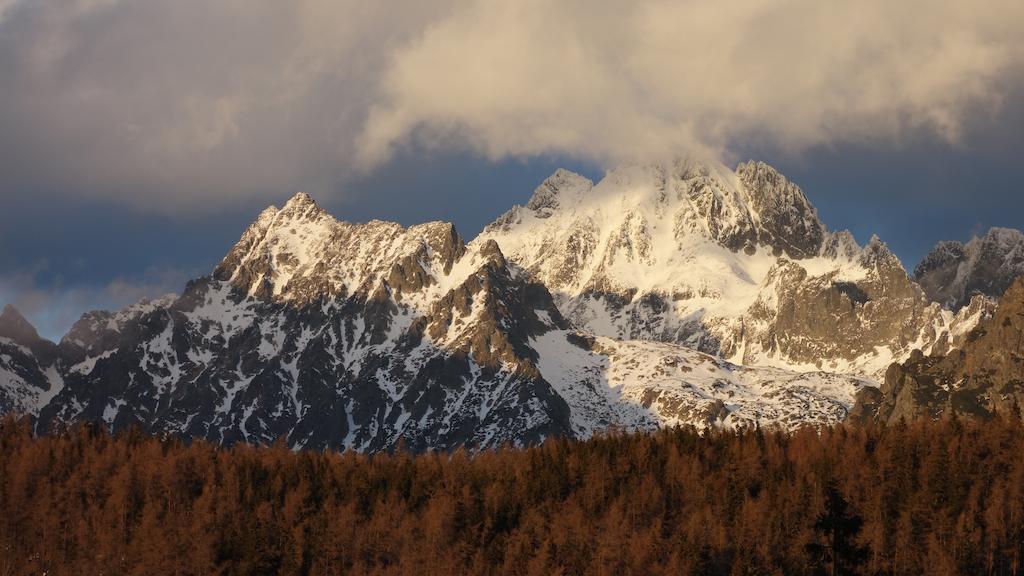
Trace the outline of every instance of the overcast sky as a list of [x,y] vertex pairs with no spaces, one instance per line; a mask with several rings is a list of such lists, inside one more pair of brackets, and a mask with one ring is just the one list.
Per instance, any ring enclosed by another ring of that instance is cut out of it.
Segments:
[[523,203],[542,178],[561,165],[595,178],[620,161],[703,154],[733,164],[748,157],[767,160],[803,187],[831,228],[851,228],[861,242],[877,232],[910,267],[941,238],[966,240],[994,225],[1020,227],[1024,197],[1024,2],[931,0],[824,2],[819,0],[683,1],[470,0],[398,2],[327,0],[0,0],[0,303],[12,301],[50,337],[58,337],[86,308],[115,306],[180,288],[186,279],[208,272],[261,208],[303,189],[343,219],[453,220],[468,237],[514,203]]

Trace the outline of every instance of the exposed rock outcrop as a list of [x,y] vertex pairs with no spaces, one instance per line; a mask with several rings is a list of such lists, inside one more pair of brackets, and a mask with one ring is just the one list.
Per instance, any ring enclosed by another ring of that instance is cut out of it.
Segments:
[[871,419],[890,424],[900,420],[924,417],[935,418],[953,414],[972,417],[990,417],[996,414],[1019,415],[1024,399],[1024,279],[1017,279],[1000,299],[993,315],[983,320],[968,335],[961,347],[946,354],[928,356],[917,350],[906,362],[891,364],[880,389],[861,391],[851,417],[860,421]]
[[978,296],[996,299],[1006,291],[1016,278],[1024,276],[1024,234],[1016,230],[1003,228],[992,228],[983,236],[974,238],[966,244],[958,242],[940,242],[915,269],[914,277],[931,300],[957,311]]

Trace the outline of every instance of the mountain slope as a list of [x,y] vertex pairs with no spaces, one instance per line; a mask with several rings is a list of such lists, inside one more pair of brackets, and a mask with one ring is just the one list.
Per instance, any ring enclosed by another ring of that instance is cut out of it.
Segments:
[[[373,452],[403,444],[415,450],[535,443],[550,436],[584,437],[609,428],[648,429],[664,425],[728,426],[769,425],[790,428],[841,421],[864,382],[855,377],[738,366],[677,344],[597,338],[577,331],[536,276],[506,259],[497,243],[482,237],[467,246],[450,224],[437,222],[406,228],[386,221],[352,224],[335,220],[302,193],[280,208],[267,208],[209,276],[191,281],[181,295],[140,303],[117,312],[88,312],[59,343],[39,352],[62,385],[49,387],[43,375],[27,373],[3,394],[12,399],[3,410],[36,412],[41,430],[84,420],[227,443],[284,441],[296,448],[349,448]],[[783,252],[803,250],[796,237],[738,228],[727,236],[784,242]],[[814,229],[812,221],[779,216],[787,228]],[[24,340],[35,332],[12,320]]]
[[844,420],[858,391],[874,384],[854,377],[820,372],[797,372],[775,368],[739,366],[710,355],[673,344],[648,341],[621,341],[573,332],[552,331],[537,340],[536,347],[541,353],[539,369],[571,406],[573,429],[581,436],[588,436],[611,425],[631,429],[646,429],[661,426],[694,426],[701,429],[716,427],[776,427],[790,430],[809,425],[817,426],[834,424]]
[[947,354],[930,356],[917,351],[904,363],[891,365],[880,389],[871,388],[860,391],[852,417],[860,421],[872,419],[891,424],[903,419],[932,418],[953,414],[965,416],[990,417],[997,413],[1020,416],[1024,398],[1024,279],[1017,279],[1000,299],[994,315],[984,320],[970,333],[962,347]]
[[801,190],[764,163],[742,163],[734,172],[720,165],[683,160],[664,165],[626,165],[610,172],[598,184],[561,170],[542,184],[525,207],[515,207],[485,229],[473,243],[496,240],[510,259],[533,274],[551,290],[562,313],[577,326],[601,337],[673,342],[725,357],[736,363],[849,373],[878,379],[891,361],[907,357],[914,348],[943,351],[959,342],[978,316],[955,315],[930,302],[883,243],[875,239],[862,249],[848,232],[829,232]]
[[181,294],[139,303],[116,312],[88,312],[58,344],[45,342],[13,308],[0,315],[0,412],[34,413],[41,431],[84,420],[225,443],[284,441],[293,448],[389,450],[403,444],[416,451],[536,443],[550,436],[586,437],[610,428],[640,430],[669,425],[813,427],[842,421],[858,397],[869,397],[890,363],[908,358],[914,348],[940,355],[961,345],[977,322],[992,315],[993,301],[978,297],[955,313],[930,300],[878,238],[861,248],[848,232],[829,232],[801,190],[764,163],[742,163],[735,172],[716,164],[681,161],[666,165],[626,165],[596,183],[560,170],[537,189],[526,207],[514,207],[467,245],[450,223],[432,222],[409,227],[382,221],[355,224],[335,220],[304,193],[262,212],[209,276],[190,281]]

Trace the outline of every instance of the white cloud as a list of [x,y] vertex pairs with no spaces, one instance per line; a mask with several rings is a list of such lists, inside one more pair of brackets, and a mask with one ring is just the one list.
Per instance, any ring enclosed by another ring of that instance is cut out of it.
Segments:
[[429,140],[462,139],[491,157],[524,156],[558,151],[604,162],[685,151],[727,153],[746,138],[759,137],[790,150],[838,140],[898,139],[903,131],[926,128],[951,141],[957,140],[965,113],[973,107],[993,107],[1000,103],[999,76],[1024,60],[1024,3],[992,0],[967,3],[956,0],[824,2],[817,0],[584,1],[480,0],[432,27],[397,53],[383,80],[383,100],[374,107],[362,138],[362,159],[371,165],[387,157],[391,148],[415,135]]
[[582,0],[432,0],[398,3],[355,0],[176,0],[0,0],[0,196],[42,191],[95,196],[162,211],[213,209],[241,198],[274,197],[299,189],[321,192],[334,188],[354,170],[378,167],[402,143],[469,148],[492,158],[554,153],[607,163],[631,157],[691,153],[726,154],[751,137],[791,151],[838,140],[899,139],[905,131],[925,129],[954,142],[969,111],[999,106],[1006,71],[1022,69],[1021,2],[928,0],[824,2],[813,0],[586,1]]

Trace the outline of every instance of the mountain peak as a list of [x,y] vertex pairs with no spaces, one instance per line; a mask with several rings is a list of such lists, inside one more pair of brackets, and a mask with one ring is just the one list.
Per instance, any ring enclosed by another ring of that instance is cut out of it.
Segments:
[[532,211],[540,218],[548,218],[560,206],[560,197],[568,193],[580,196],[590,190],[594,185],[592,181],[576,173],[561,168],[543,181],[535,190],[526,206],[527,209]]
[[303,192],[299,192],[287,201],[277,215],[280,218],[292,220],[299,219],[315,220],[326,216],[332,219],[309,195]]
[[262,212],[214,271],[214,279],[228,282],[251,296],[306,304],[324,297],[347,296],[359,292],[376,290],[393,275],[393,267],[399,265],[400,271],[418,274],[413,285],[421,287],[429,273],[416,273],[415,268],[437,266],[437,272],[447,274],[465,252],[465,243],[451,223],[437,221],[406,227],[394,222],[374,220],[362,224],[339,221],[318,206],[308,194],[298,193],[279,210],[272,206]]
[[303,207],[311,205],[316,205],[316,203],[309,194],[302,192],[298,192],[285,203],[284,207],[287,208]]
[[816,210],[799,187],[791,182],[773,167],[763,162],[750,161],[737,165],[736,173],[748,197],[748,205],[758,222],[758,241],[796,258],[806,258],[819,254],[827,231]]
[[878,236],[873,234],[863,249],[861,257],[861,264],[866,267],[882,264],[886,264],[894,262],[897,266],[900,266],[898,259],[885,242],[881,240]]
[[[545,270],[544,279],[557,289],[606,291],[612,285],[630,286],[636,282],[636,266],[650,270],[643,276],[662,285],[675,285],[679,274],[691,274],[686,262],[699,252],[707,252],[713,243],[733,253],[781,255],[798,260],[819,257],[829,233],[801,189],[763,162],[744,162],[734,171],[720,163],[685,157],[662,163],[625,162],[611,170],[597,183],[563,169],[557,171],[538,186],[526,207],[514,207],[485,229],[481,239],[494,237],[507,255],[528,269]],[[852,242],[836,236],[832,252],[850,253]],[[690,292],[710,291],[695,285]],[[678,269],[678,273],[666,274],[667,269]]]
[[596,183],[566,170],[558,170],[538,187],[524,210],[514,209],[487,228],[493,231],[514,225],[525,217],[547,219],[557,214],[573,220],[583,217],[597,224],[633,214],[637,222],[644,221],[650,225],[659,220],[675,231],[678,241],[684,236],[707,238],[733,251],[756,250],[757,246],[767,247],[773,252],[797,259],[813,257],[820,253],[827,231],[816,210],[799,187],[788,180],[773,167],[763,162],[751,161],[739,164],[734,172],[721,163],[681,156],[671,162],[655,163],[627,162],[609,170],[603,179]]
[[1024,234],[1014,229],[993,227],[981,236],[976,236],[965,244],[953,241],[940,242],[922,261],[915,269],[914,276],[931,299],[953,310],[957,310],[968,304],[972,298],[979,295],[994,299],[999,297],[1010,285],[1014,279],[1024,274]]
[[35,328],[14,306],[7,303],[0,314],[0,337],[4,337],[9,338],[19,344],[26,345],[31,345],[41,340]]
[[1005,249],[1009,249],[1024,243],[1024,235],[1019,230],[1002,227],[991,227],[988,231],[982,238],[978,239],[983,242],[993,243]]

